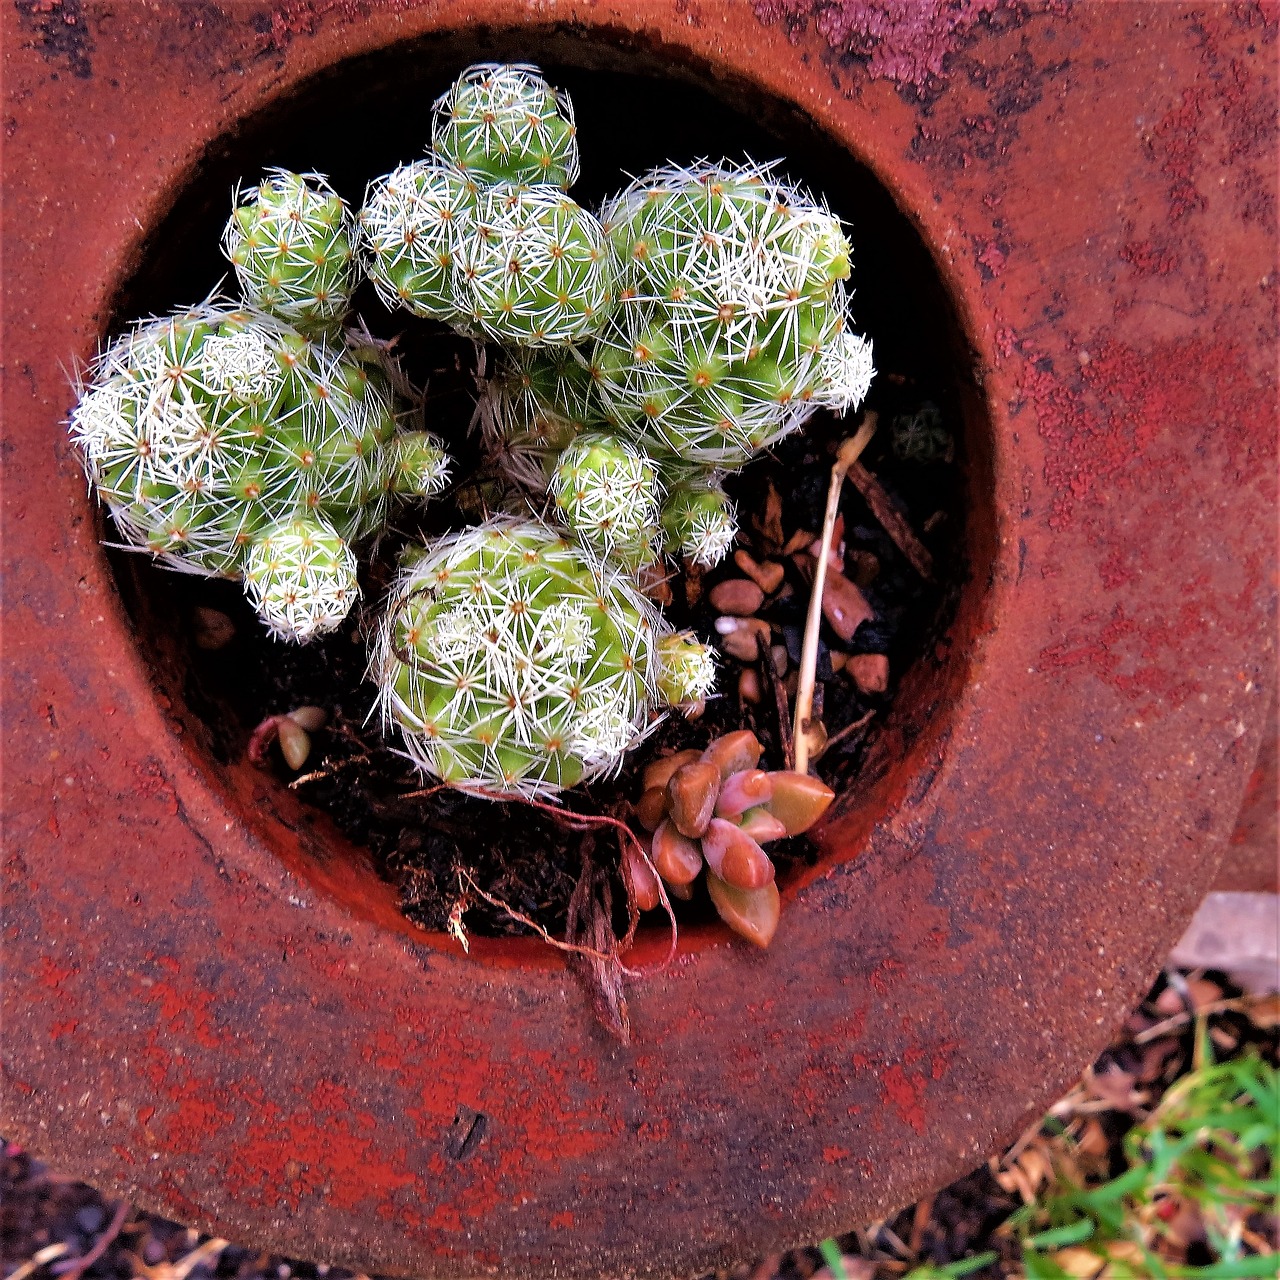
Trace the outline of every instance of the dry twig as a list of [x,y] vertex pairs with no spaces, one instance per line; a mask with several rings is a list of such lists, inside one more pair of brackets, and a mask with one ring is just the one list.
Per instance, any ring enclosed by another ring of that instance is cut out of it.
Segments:
[[840,496],[845,478],[873,436],[877,423],[876,414],[868,413],[855,435],[841,443],[832,469],[824,519],[820,552],[817,558],[802,648],[793,722],[795,733],[795,771],[806,773],[813,746],[810,723],[812,711],[819,634],[822,616],[822,600]]
[[888,495],[875,476],[859,463],[855,462],[848,469],[848,478],[865,500],[873,515],[919,575],[928,582],[933,579],[933,565],[931,554],[918,539],[906,521],[892,504]]

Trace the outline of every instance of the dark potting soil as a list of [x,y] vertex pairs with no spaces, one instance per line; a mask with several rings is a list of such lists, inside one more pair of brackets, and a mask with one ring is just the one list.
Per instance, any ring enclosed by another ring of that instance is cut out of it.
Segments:
[[[405,915],[425,927],[442,930],[464,902],[466,930],[483,935],[526,934],[528,928],[462,887],[463,871],[495,898],[562,937],[571,894],[582,870],[583,836],[542,810],[467,796],[433,787],[403,754],[394,727],[384,734],[373,710],[374,688],[365,677],[368,642],[400,549],[410,540],[467,524],[479,515],[465,486],[421,508],[404,508],[362,572],[362,605],[340,632],[302,647],[273,641],[253,616],[237,584],[145,568],[135,579],[163,573],[163,591],[148,591],[150,609],[187,633],[183,699],[208,728],[214,752],[226,762],[243,755],[251,728],[266,717],[306,705],[321,705],[329,716],[300,775],[290,771],[273,747],[269,768],[307,802],[326,812],[349,839],[368,848],[381,871],[398,886]],[[879,565],[865,593],[876,614],[845,645],[823,624],[815,708],[831,737],[873,713],[868,723],[834,743],[816,769],[837,791],[858,786],[859,764],[892,702],[897,677],[933,644],[945,626],[959,584],[962,517],[959,460],[903,460],[893,449],[905,423],[925,421],[939,440],[958,440],[960,423],[937,390],[882,371],[866,406],[881,423],[863,459],[935,558],[934,580],[925,582],[886,533],[852,484],[845,484],[840,508],[845,520],[846,565]],[[760,530],[780,514],[783,541],[800,529],[819,537],[834,450],[855,424],[819,412],[805,429],[726,482],[739,507],[740,541],[760,561],[771,550]],[[741,664],[726,655],[721,663],[717,695],[695,721],[673,711],[629,758],[620,777],[577,789],[562,797],[565,810],[627,818],[647,761],[743,727],[754,731],[764,746],[763,768],[787,767],[774,692],[760,667],[763,698],[754,705],[736,696]],[[404,363],[428,389],[429,424],[446,437],[457,462],[454,476],[468,478],[480,460],[467,428],[474,400],[472,344],[426,325],[405,334]],[[716,639],[709,591],[724,578],[743,576],[731,559],[701,577],[674,569],[667,615],[673,624]],[[787,581],[758,614],[774,626],[774,643],[786,645],[790,672],[798,663],[810,588],[798,565],[777,550]],[[834,673],[830,657],[837,651],[888,654],[892,678],[886,694],[861,694],[847,673]],[[210,652],[195,645],[197,607],[218,609],[234,622],[235,636],[225,647]],[[780,873],[814,856],[808,840],[798,838],[769,846]],[[595,860],[616,874],[617,843],[597,835],[592,841]],[[713,917],[705,896],[678,907],[683,920]],[[625,893],[614,878],[615,925],[626,930]]]

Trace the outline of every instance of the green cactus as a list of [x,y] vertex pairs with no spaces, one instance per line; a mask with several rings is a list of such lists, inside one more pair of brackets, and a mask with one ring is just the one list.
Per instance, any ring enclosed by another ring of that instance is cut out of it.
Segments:
[[721,562],[730,550],[738,532],[736,508],[713,475],[694,478],[682,480],[672,486],[662,507],[661,524],[669,549],[686,557],[701,568],[710,568]]
[[600,223],[556,187],[500,184],[481,189],[475,216],[475,234],[463,241],[461,266],[463,281],[456,296],[459,306],[469,300],[471,321],[488,336],[513,345],[532,347],[573,344],[594,334],[608,317],[614,303],[614,270]]
[[473,181],[451,167],[427,159],[402,166],[369,184],[359,219],[362,246],[367,270],[384,304],[391,310],[400,304],[417,315],[444,321],[460,327],[469,324],[470,300],[457,301],[463,244],[475,234],[474,216],[478,190]]
[[690,706],[706,698],[714,687],[716,670],[715,653],[712,647],[699,641],[692,632],[685,631],[665,636],[659,642],[659,693],[663,700],[674,706]]
[[592,432],[577,437],[561,454],[549,488],[559,515],[578,540],[608,562],[636,571],[657,559],[660,540],[659,515],[662,487],[650,458],[632,444],[604,433]]
[[259,186],[242,192],[223,233],[223,250],[233,266],[245,300],[254,308],[280,318],[302,332],[314,335],[335,332],[348,308],[359,275],[353,249],[355,228],[349,210],[322,174],[300,174],[274,168]]
[[520,64],[477,64],[467,68],[433,106],[432,148],[438,156],[480,183],[550,184],[566,190],[577,178],[580,167],[572,105],[567,95],[551,89],[536,67]]
[[[377,637],[371,665],[385,722],[400,724],[409,754],[425,772],[453,784],[524,796],[545,796],[619,768],[624,753],[643,739],[667,678],[661,641],[669,633],[658,612],[631,583],[539,521],[497,517],[483,525],[462,530],[406,557]],[[693,668],[682,650],[678,688],[706,695],[687,674]]]
[[573,347],[503,350],[498,356],[491,376],[482,377],[477,413],[483,446],[490,462],[517,485],[535,495],[546,492],[561,453],[582,430],[608,428],[593,377],[589,351]]
[[[308,517],[348,544],[384,528],[393,492],[428,496],[443,487],[448,463],[434,439],[413,433],[397,441],[394,400],[384,372],[265,316],[208,303],[163,319],[143,322],[106,349],[90,370],[90,381],[70,419],[71,436],[80,449],[90,478],[129,544],[149,550],[173,566],[200,573],[241,576],[254,543],[269,527]],[[330,625],[334,608],[325,602],[314,626],[302,625],[290,637],[300,640]],[[268,623],[281,634],[290,634],[273,613]]]
[[821,404],[843,410],[862,400],[872,375],[870,343],[846,334],[849,246],[836,219],[802,190],[786,185],[765,167],[700,164],[688,170],[672,166],[649,173],[605,205],[602,215],[619,267],[618,304],[600,332],[595,350],[601,394],[610,416],[657,456],[734,469],[796,428]]
[[339,627],[358,595],[355,557],[347,543],[325,521],[305,515],[268,526],[251,542],[244,566],[244,581],[251,603],[269,629],[280,638],[301,642]]

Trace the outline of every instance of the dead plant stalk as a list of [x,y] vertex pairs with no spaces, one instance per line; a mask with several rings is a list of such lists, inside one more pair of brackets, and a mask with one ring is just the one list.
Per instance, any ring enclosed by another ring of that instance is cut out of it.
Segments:
[[815,569],[803,640],[793,720],[795,748],[795,771],[806,774],[813,747],[811,724],[819,637],[825,581],[843,483],[849,471],[871,440],[877,425],[877,414],[868,412],[856,433],[842,442],[832,468],[823,525],[820,551]]

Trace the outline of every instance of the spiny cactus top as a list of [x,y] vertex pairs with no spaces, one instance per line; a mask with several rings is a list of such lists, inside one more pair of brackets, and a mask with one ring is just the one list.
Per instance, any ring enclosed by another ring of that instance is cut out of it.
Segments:
[[703,163],[688,169],[668,166],[644,176],[607,204],[602,216],[619,263],[618,304],[594,348],[602,396],[611,416],[656,453],[734,469],[796,427],[820,404],[844,410],[861,401],[872,377],[870,344],[846,331],[849,247],[837,219],[803,190],[785,184],[766,167]]
[[[401,725],[409,752],[423,770],[448,782],[527,796],[547,795],[618,768],[624,753],[640,741],[665,683],[660,640],[669,633],[656,609],[631,583],[539,521],[499,518],[448,536],[405,559],[376,641],[372,666],[384,717]],[[681,689],[688,689],[690,664],[681,652]]]
[[569,96],[552,90],[532,67],[483,64],[468,68],[436,105],[431,158],[401,167],[370,184],[360,220],[367,269],[384,301],[450,324],[464,332],[526,347],[563,346],[594,334],[606,320],[614,301],[614,268],[599,221],[564,193],[579,172]]
[[[92,481],[126,540],[192,572],[239,576],[255,541],[274,525],[300,519],[313,522],[313,532],[350,542],[384,527],[392,492],[403,490],[429,496],[444,486],[448,462],[435,440],[420,433],[397,434],[392,392],[382,372],[266,316],[211,303],[140,324],[109,347],[97,360],[69,425]],[[297,628],[284,614],[263,613],[270,625],[287,638],[302,639],[328,624]]]
[[469,325],[470,306],[460,309],[456,299],[456,277],[465,243],[475,234],[474,219],[477,190],[475,183],[456,169],[432,160],[422,160],[396,168],[393,172],[369,184],[359,219],[368,271],[384,304],[391,310],[400,305],[419,315],[459,325]]
[[600,223],[557,188],[545,186],[522,187],[499,185],[481,189],[475,220],[475,234],[464,242],[457,304],[469,301],[471,320],[489,336],[516,345],[532,347],[572,344],[596,332],[614,300],[613,267]]
[[702,569],[714,567],[727,555],[738,533],[736,507],[713,476],[700,476],[680,481],[673,485],[664,502],[661,513],[661,525],[671,551],[685,556]]
[[489,63],[470,66],[434,105],[432,148],[438,156],[480,183],[550,184],[567,190],[578,178],[579,160],[572,105],[568,95],[554,91],[534,65]]
[[333,332],[346,312],[359,276],[353,248],[355,225],[345,204],[319,173],[302,175],[276,168],[256,187],[243,192],[224,231],[223,250],[232,263],[245,300],[253,307],[284,320],[306,334]]
[[567,446],[559,459],[550,488],[558,514],[575,536],[607,561],[635,571],[659,558],[659,515],[662,487],[650,458],[632,444],[603,433],[593,432],[580,436]]

